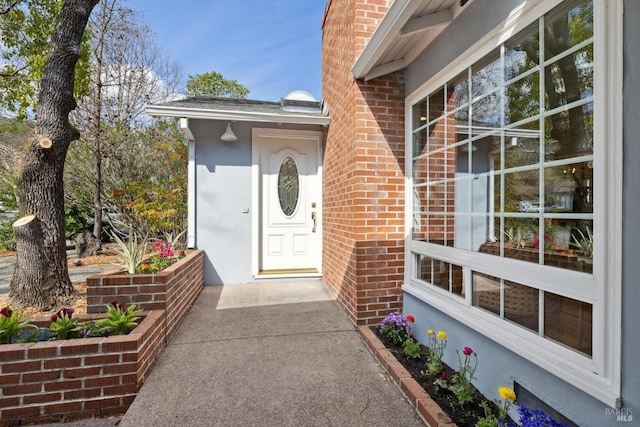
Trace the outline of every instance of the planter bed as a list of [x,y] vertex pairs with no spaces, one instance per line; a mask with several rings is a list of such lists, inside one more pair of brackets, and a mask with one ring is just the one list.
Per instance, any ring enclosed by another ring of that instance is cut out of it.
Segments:
[[[104,317],[105,306],[113,301],[128,305],[134,303],[143,310],[141,323],[129,335],[0,345],[0,427],[108,416],[126,412],[144,381],[153,363],[178,327],[203,287],[203,267],[204,255],[202,251],[190,251],[186,257],[160,273],[153,275],[124,275],[117,269],[87,278],[88,314],[75,316],[82,321]],[[50,323],[49,319],[34,321],[35,326],[47,327]]]
[[371,329],[369,326],[360,326],[358,330],[370,350],[387,372],[392,381],[396,384],[419,414],[429,426],[448,427],[456,427],[456,425],[422,387],[385,346]]
[[138,309],[147,310],[167,310],[167,340],[173,335],[180,321],[202,289],[203,285],[204,251],[200,250],[188,251],[184,258],[157,274],[124,274],[120,268],[113,269],[87,278],[87,313],[105,313],[105,306],[114,301],[127,305],[136,304]]
[[[124,413],[135,397],[156,357],[165,346],[165,311],[143,312],[144,317],[138,326],[129,335],[51,341],[0,345],[0,359],[2,363],[0,370],[0,426],[22,425],[30,423],[53,422],[82,418],[101,417]],[[82,320],[96,319],[101,316],[77,316]],[[34,324],[48,325],[47,321],[43,320]]]

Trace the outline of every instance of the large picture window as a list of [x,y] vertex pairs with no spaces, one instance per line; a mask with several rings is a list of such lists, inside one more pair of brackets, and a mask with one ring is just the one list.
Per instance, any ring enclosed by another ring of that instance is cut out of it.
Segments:
[[441,298],[442,304],[465,304],[478,315],[502,321],[525,334],[534,334],[551,346],[559,346],[580,357],[600,363],[603,356],[595,350],[606,342],[595,323],[597,315],[604,320],[603,279],[607,241],[603,231],[608,212],[604,192],[608,171],[602,153],[611,142],[595,136],[605,134],[596,130],[598,101],[594,69],[605,60],[598,63],[593,0],[555,1],[556,7],[534,18],[507,37],[497,34],[500,43],[486,43],[487,48],[468,64],[461,60],[425,85],[424,92],[409,97],[411,142],[408,146],[411,175],[411,221],[409,282]]

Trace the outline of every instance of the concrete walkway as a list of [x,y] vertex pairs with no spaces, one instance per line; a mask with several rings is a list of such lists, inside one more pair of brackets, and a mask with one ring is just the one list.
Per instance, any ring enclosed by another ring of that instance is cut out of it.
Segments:
[[242,285],[205,287],[174,337],[159,358],[135,400],[119,425],[127,427],[154,426],[311,426],[424,426],[423,422],[393,383],[387,380],[382,369],[366,347],[355,328],[321,281],[302,281],[297,283],[266,283]]

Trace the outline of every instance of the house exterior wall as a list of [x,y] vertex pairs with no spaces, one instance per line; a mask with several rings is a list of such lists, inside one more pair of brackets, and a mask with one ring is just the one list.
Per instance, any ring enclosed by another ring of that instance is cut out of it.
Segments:
[[196,165],[196,190],[197,198],[195,206],[195,248],[205,250],[204,271],[204,285],[213,285],[245,283],[254,280],[252,273],[252,201],[255,196],[252,187],[252,128],[268,128],[321,131],[323,127],[312,125],[291,125],[281,126],[274,123],[252,122],[234,122],[231,127],[239,140],[232,142],[223,142],[219,139],[227,127],[227,122],[211,120],[190,119],[190,128],[195,137]]
[[[640,230],[636,225],[640,219],[640,202],[637,189],[640,184],[640,176],[637,172],[637,165],[640,160],[640,147],[636,139],[640,131],[640,108],[637,101],[640,94],[640,85],[637,78],[640,72],[640,53],[634,43],[640,36],[640,31],[635,23],[640,13],[640,3],[634,0],[625,0],[624,5],[623,83],[624,87],[623,148],[624,152],[623,188],[622,297],[621,397],[625,410],[623,414],[632,415],[634,423],[640,415],[640,370],[637,353],[640,343],[640,332],[637,327],[640,317],[637,307],[640,297],[640,289],[637,284],[640,270],[637,260],[640,252]],[[550,373],[406,292],[403,296],[403,313],[415,315],[414,333],[421,342],[428,342],[426,328],[446,328],[449,348],[472,347],[478,354],[479,364],[474,383],[487,397],[496,396],[497,387],[518,382],[541,400],[580,426],[609,426],[620,425],[615,411],[604,403]],[[510,11],[520,4],[522,0],[506,0],[499,2],[491,0],[475,0],[440,36],[436,41],[405,70],[405,93],[410,94],[464,52],[479,39],[506,19]],[[457,366],[456,353],[447,351],[444,359],[449,365]]]
[[336,294],[354,323],[360,325],[378,323],[386,314],[401,308],[401,286],[404,270],[404,123],[402,116],[404,105],[403,75],[398,73],[367,82],[356,81],[351,72],[351,67],[392,2],[387,0],[328,0],[323,27],[323,97],[328,106],[332,121],[327,133],[324,152],[323,187],[323,276],[326,283]]

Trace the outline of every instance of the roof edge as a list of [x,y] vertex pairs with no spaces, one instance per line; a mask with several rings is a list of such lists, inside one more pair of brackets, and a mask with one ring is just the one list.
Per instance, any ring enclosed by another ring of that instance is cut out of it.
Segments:
[[264,122],[294,124],[303,124],[329,126],[330,121],[330,117],[326,115],[284,114],[277,114],[253,112],[228,110],[216,110],[197,108],[189,108],[161,105],[151,105],[146,108],[147,114],[153,117],[171,117],[197,119],[201,119],[233,121],[247,121]]
[[356,79],[364,78],[375,66],[386,48],[393,43],[402,28],[411,17],[420,4],[420,2],[409,0],[396,0],[391,6],[354,64],[351,70]]

